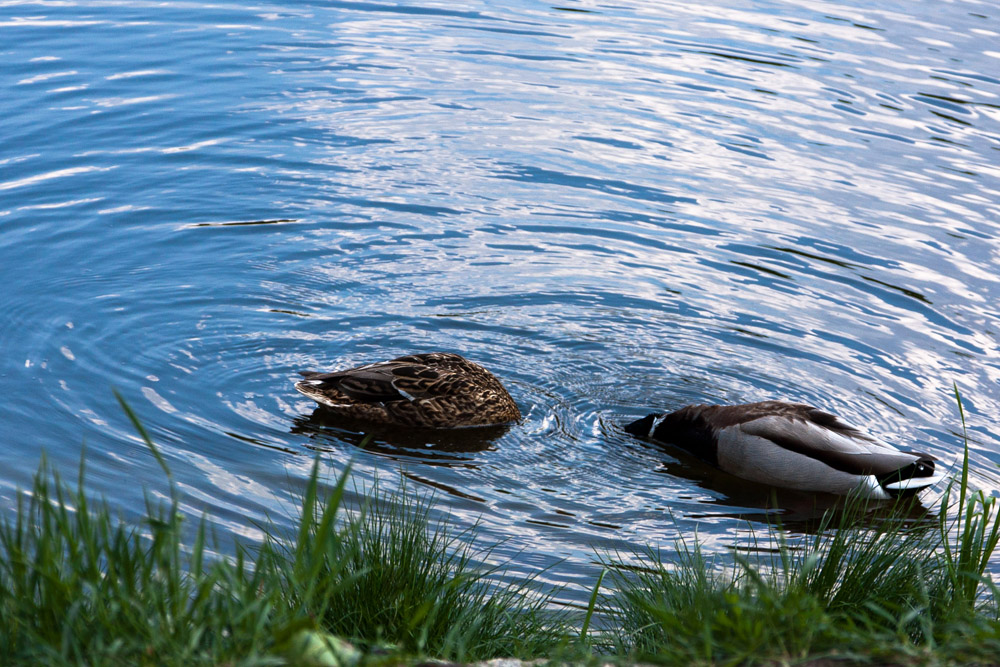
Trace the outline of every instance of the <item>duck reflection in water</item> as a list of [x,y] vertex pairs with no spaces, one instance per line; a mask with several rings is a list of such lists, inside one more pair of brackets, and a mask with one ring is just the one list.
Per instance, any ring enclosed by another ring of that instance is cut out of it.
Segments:
[[341,449],[346,442],[364,450],[392,458],[420,458],[425,464],[452,466],[458,465],[474,466],[474,458],[468,455],[492,449],[495,442],[509,430],[510,426],[506,424],[456,429],[437,429],[380,424],[374,424],[370,421],[353,419],[319,406],[308,416],[300,416],[293,419],[292,433],[308,435],[312,441],[310,447],[318,451],[332,451]]

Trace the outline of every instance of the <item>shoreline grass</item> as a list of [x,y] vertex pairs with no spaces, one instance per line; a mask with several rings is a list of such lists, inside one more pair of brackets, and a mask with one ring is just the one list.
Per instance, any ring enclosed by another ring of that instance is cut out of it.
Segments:
[[[659,550],[647,549],[640,567],[606,556],[602,562],[611,575],[613,590],[603,598],[601,608],[615,628],[605,635],[607,650],[639,660],[676,664],[740,664],[797,661],[827,657],[895,664],[953,663],[1000,663],[1000,591],[985,572],[1000,540],[1000,516],[996,499],[968,489],[969,461],[967,439],[959,478],[950,482],[941,498],[936,525],[913,528],[906,519],[906,499],[894,506],[894,512],[875,529],[857,521],[870,509],[864,500],[850,500],[842,511],[826,514],[816,534],[792,541],[776,527],[779,550],[768,559],[736,555],[733,564],[720,568],[704,557],[698,544],[680,542],[675,564],[664,563]],[[956,386],[955,395],[965,433],[964,413]]]
[[[778,552],[768,557],[735,556],[734,562],[721,566],[704,556],[697,544],[681,546],[669,564],[656,549],[646,549],[638,564],[618,558],[603,559],[613,584],[598,607],[610,620],[611,631],[605,633],[605,652],[629,655],[633,660],[669,664],[746,664],[832,658],[881,664],[996,663],[1000,654],[1000,612],[996,586],[984,573],[988,558],[995,551],[998,522],[991,501],[977,497],[967,500],[967,511],[950,528],[913,530],[900,519],[875,531],[852,525],[782,542]],[[847,509],[846,514],[828,517],[828,529],[866,509],[859,503]]]
[[255,548],[239,546],[231,559],[210,558],[204,519],[196,528],[192,544],[184,544],[179,495],[165,461],[132,411],[122,405],[165,472],[171,488],[169,502],[147,501],[144,519],[130,525],[87,497],[83,461],[73,489],[42,460],[31,491],[19,494],[16,511],[0,520],[0,664],[307,665],[401,664],[429,657],[464,662],[494,658],[551,659],[580,663],[739,664],[789,664],[830,657],[855,662],[906,664],[996,663],[1000,650],[1000,595],[985,570],[1000,540],[1000,516],[994,499],[968,489],[968,455],[961,475],[942,497],[937,526],[915,530],[902,518],[867,529],[851,518],[866,509],[859,503],[826,517],[823,531],[794,539],[772,526],[779,548],[770,556],[739,555],[725,567],[704,557],[697,543],[680,545],[669,564],[654,547],[637,554],[599,555],[602,565],[585,612],[553,611],[553,600],[526,578],[505,583],[503,567],[479,568],[491,549],[476,547],[475,534],[456,533],[429,519],[430,499],[403,492],[374,493],[365,507],[349,512],[342,501],[350,470],[343,471],[330,492],[321,491],[318,462],[313,466],[293,531],[263,525],[265,540]]

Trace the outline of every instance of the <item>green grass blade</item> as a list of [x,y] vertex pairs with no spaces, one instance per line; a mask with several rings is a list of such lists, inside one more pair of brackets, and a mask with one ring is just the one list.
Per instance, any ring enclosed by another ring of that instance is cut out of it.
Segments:
[[607,568],[603,568],[593,588],[589,601],[586,613],[580,633],[580,640],[582,644],[586,642],[590,623],[593,615],[603,580],[607,572]]

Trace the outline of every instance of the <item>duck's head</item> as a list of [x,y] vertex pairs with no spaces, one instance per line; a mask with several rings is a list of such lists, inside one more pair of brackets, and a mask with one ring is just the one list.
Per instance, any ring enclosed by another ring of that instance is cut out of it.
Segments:
[[651,437],[653,430],[662,416],[660,413],[652,413],[625,426],[624,430],[629,433],[638,437],[646,438]]

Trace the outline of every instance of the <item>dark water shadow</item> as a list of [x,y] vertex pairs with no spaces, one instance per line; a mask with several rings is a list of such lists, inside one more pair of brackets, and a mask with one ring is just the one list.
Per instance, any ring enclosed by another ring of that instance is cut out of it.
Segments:
[[373,453],[395,459],[417,460],[430,465],[475,467],[475,458],[469,455],[494,449],[494,442],[504,435],[510,428],[509,424],[452,429],[435,429],[377,424],[343,417],[319,406],[311,415],[294,417],[290,433],[307,435],[312,441],[305,446],[319,452],[339,450],[347,443]]
[[924,505],[918,495],[890,500],[874,500],[852,499],[830,494],[799,491],[773,487],[742,479],[717,469],[682,450],[653,443],[644,443],[651,447],[667,453],[675,460],[665,460],[657,471],[694,482],[699,487],[722,495],[701,503],[705,508],[704,512],[688,514],[689,519],[702,519],[728,518],[773,526],[780,526],[789,534],[813,534],[824,531],[830,527],[878,529],[882,525],[902,526],[908,530],[920,531],[938,527],[938,517],[935,510]]

